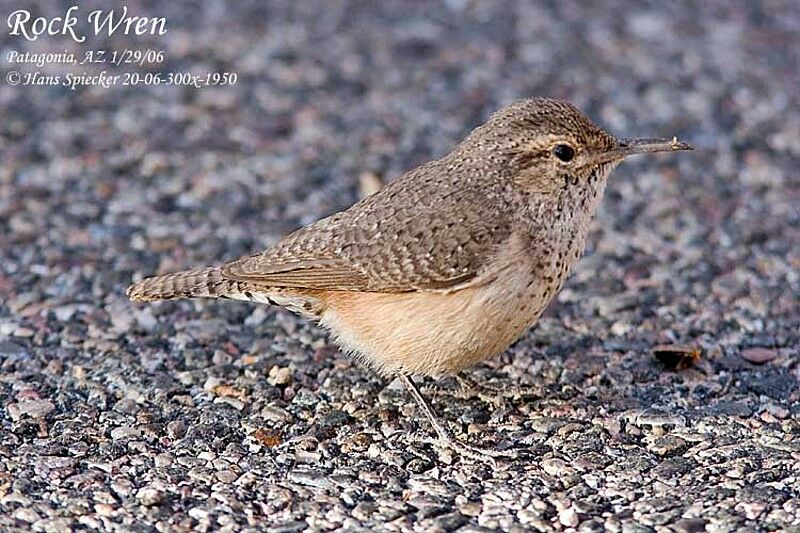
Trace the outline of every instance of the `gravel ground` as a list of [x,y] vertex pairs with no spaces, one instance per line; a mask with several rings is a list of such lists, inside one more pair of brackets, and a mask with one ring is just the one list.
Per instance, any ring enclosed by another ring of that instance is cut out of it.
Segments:
[[[88,71],[236,71],[238,84],[223,88],[129,87],[102,88],[0,87],[0,528],[6,530],[298,530],[315,529],[657,531],[799,530],[800,522],[800,19],[796,2],[599,3],[447,2],[250,2],[231,4],[128,2],[131,12],[168,17],[167,36],[94,39],[80,45],[53,37],[29,43],[3,36],[3,67],[7,50],[164,49],[164,66],[87,67]],[[585,259],[540,324],[506,353],[471,372],[474,380],[505,389],[505,394],[467,394],[450,380],[424,381],[424,388],[461,438],[482,446],[528,449],[527,458],[494,468],[452,455],[431,443],[432,431],[399,383],[387,383],[336,352],[323,331],[282,310],[233,302],[178,302],[134,307],[123,295],[131,279],[236,257],[269,245],[287,231],[349,205],[376,176],[385,179],[445,152],[494,109],[530,94],[569,98],[616,135],[678,136],[694,142],[697,152],[628,161],[614,175]],[[660,344],[690,345],[703,353],[689,368],[672,370],[653,355]],[[41,1],[39,14],[58,15],[61,9]],[[70,68],[57,65],[40,70],[63,75]]]

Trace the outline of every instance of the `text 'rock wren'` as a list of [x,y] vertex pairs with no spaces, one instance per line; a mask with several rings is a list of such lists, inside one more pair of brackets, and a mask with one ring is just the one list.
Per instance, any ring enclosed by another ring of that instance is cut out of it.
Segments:
[[496,453],[469,447],[452,437],[409,377],[413,375],[439,376],[453,374],[503,351],[533,325],[560,289],[582,254],[591,221],[601,200],[610,171],[630,154],[692,149],[676,139],[617,139],[599,128],[571,104],[543,98],[521,100],[495,113],[449,154],[410,171],[348,209],[296,230],[263,252],[218,266],[190,270],[143,280],[127,289],[134,302],[198,297],[238,299],[283,306],[317,321],[330,330],[335,341],[379,372],[399,376],[432,423],[440,438],[457,450],[471,456]]

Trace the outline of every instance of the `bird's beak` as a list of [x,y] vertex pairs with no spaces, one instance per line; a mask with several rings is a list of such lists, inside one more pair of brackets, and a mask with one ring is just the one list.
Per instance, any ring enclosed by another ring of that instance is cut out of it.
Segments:
[[685,142],[679,141],[675,136],[671,139],[650,139],[646,138],[636,139],[619,139],[616,146],[609,151],[616,157],[623,158],[631,155],[643,153],[661,152],[693,150],[692,146]]
[[615,145],[609,149],[596,155],[586,162],[587,165],[594,165],[606,163],[613,161],[619,162],[631,155],[646,153],[680,151],[693,150],[692,146],[673,137],[672,139],[651,139],[647,138],[631,139],[618,139]]

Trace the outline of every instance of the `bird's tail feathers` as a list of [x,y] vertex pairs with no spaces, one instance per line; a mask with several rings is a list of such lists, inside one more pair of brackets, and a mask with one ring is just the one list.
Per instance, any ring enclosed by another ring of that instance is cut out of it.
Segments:
[[235,288],[231,286],[238,283],[224,278],[219,267],[207,267],[209,268],[194,269],[145,279],[130,286],[126,292],[131,301],[142,302],[178,299],[182,298],[219,297],[225,295]]

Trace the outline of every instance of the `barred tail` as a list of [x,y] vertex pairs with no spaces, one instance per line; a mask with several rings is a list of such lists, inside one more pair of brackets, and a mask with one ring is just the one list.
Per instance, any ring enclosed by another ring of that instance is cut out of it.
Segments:
[[235,290],[238,282],[224,278],[219,267],[210,267],[199,269],[188,270],[161,276],[148,278],[130,286],[127,291],[127,295],[132,301],[143,302],[184,298],[205,297],[213,298],[223,296]]

